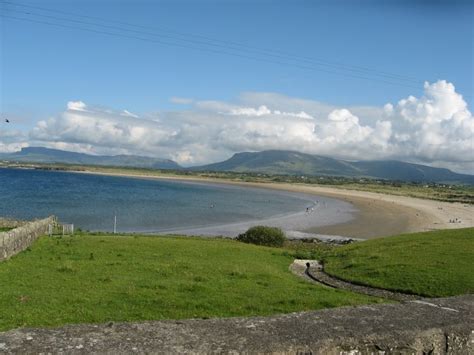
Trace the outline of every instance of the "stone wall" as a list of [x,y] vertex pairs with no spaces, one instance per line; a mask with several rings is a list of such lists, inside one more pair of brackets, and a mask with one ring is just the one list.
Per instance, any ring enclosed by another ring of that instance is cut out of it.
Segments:
[[264,317],[174,320],[133,323],[119,323],[68,325],[58,328],[21,328],[0,333],[0,353],[11,354],[54,354],[58,353],[75,354],[265,354],[322,354],[326,355],[399,354],[445,354],[449,355],[474,354],[473,312],[474,294],[456,297],[432,299],[400,303],[376,304],[354,307],[345,307]]
[[18,220],[7,218],[0,217],[0,228],[16,228],[23,225],[27,223],[26,221]]
[[29,247],[39,236],[47,234],[50,224],[55,225],[57,222],[55,216],[51,216],[47,218],[26,223],[16,228],[6,232],[0,232],[0,261],[6,260]]

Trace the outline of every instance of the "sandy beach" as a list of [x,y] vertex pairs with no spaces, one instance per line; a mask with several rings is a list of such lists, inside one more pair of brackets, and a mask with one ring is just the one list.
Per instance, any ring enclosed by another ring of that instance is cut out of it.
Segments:
[[[298,228],[290,228],[302,232],[353,237],[367,239],[404,233],[456,228],[474,227],[474,205],[444,202],[432,200],[361,191],[341,189],[329,187],[299,184],[240,182],[192,177],[158,176],[152,175],[103,172],[91,171],[81,171],[80,173],[119,176],[139,178],[169,180],[193,182],[205,182],[215,184],[229,184],[244,187],[254,187],[292,192],[333,198],[350,203],[355,207],[351,220],[339,224],[320,226],[310,226],[306,223]],[[240,230],[243,226],[239,224],[235,230]],[[297,219],[292,219],[291,224],[297,223]],[[296,217],[301,218],[301,214],[296,214]],[[456,220],[456,223],[451,223],[450,220]]]

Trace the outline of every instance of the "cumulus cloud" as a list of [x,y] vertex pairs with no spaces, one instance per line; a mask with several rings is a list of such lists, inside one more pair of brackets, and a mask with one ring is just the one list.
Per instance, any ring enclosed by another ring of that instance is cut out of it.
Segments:
[[243,116],[255,116],[260,117],[258,116],[273,115],[280,115],[288,117],[292,117],[309,119],[313,119],[313,117],[303,111],[297,112],[283,112],[279,110],[270,110],[266,105],[262,105],[257,108],[249,107],[236,107],[231,109],[226,113],[230,115]]
[[257,108],[255,108],[250,107],[250,108],[246,107],[238,108],[231,109],[227,114],[234,115],[255,116],[259,117],[260,116],[268,115],[272,113],[273,112],[264,105],[261,106]]
[[393,141],[399,149],[399,156],[409,157],[428,162],[436,161],[453,162],[474,162],[473,144],[474,136],[474,119],[462,96],[455,91],[454,85],[445,81],[439,81],[432,84],[424,83],[425,95],[420,98],[410,96],[399,101],[397,105],[390,107],[386,110],[387,118],[396,124],[396,134]]
[[9,153],[21,150],[21,148],[28,146],[27,138],[24,133],[18,130],[6,129],[0,129],[0,153]]
[[80,101],[71,101],[67,103],[67,109],[69,110],[86,111],[86,105],[84,102]]
[[267,149],[281,149],[296,150],[312,154],[321,154],[350,160],[395,159],[426,163],[438,166],[458,167],[457,170],[471,171],[474,160],[473,144],[474,130],[474,120],[462,96],[456,92],[454,85],[445,81],[424,85],[424,94],[420,97],[408,96],[397,103],[388,103],[381,107],[338,107],[315,101],[287,97],[279,94],[265,93],[243,93],[237,102],[207,101],[186,101],[191,107],[186,110],[139,115],[126,110],[114,110],[99,108],[80,101],[69,102],[65,111],[51,118],[39,121],[29,134],[29,143],[99,154],[137,154],[170,158],[186,165],[206,163],[228,158],[232,153],[243,151],[257,151]]
[[167,128],[163,128],[159,123],[151,120],[142,119],[125,110],[116,112],[87,106],[82,101],[79,106],[76,102],[68,102],[66,111],[57,116],[44,120],[39,121],[30,133],[30,138],[35,141],[53,143],[56,147],[60,144],[80,144],[91,149],[102,151],[113,148],[134,151],[153,152],[173,136],[175,132]]
[[172,103],[180,105],[188,105],[193,103],[194,101],[194,100],[190,98],[178,97],[172,97],[168,100]]

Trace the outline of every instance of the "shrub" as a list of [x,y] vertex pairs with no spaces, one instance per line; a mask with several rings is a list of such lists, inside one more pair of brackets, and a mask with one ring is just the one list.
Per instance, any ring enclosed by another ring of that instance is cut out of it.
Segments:
[[244,233],[238,235],[236,239],[241,242],[259,245],[279,247],[283,246],[284,242],[286,238],[284,232],[280,228],[264,226],[255,226],[250,228]]

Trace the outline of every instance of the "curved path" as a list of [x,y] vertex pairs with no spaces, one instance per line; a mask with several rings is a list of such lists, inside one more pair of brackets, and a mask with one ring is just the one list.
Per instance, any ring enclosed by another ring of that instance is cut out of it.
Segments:
[[416,295],[392,291],[384,289],[360,285],[348,282],[335,277],[331,276],[324,272],[323,267],[317,260],[295,260],[290,266],[290,270],[295,274],[309,281],[316,282],[331,287],[346,290],[371,296],[390,299],[398,301],[409,301],[420,300],[423,298]]

